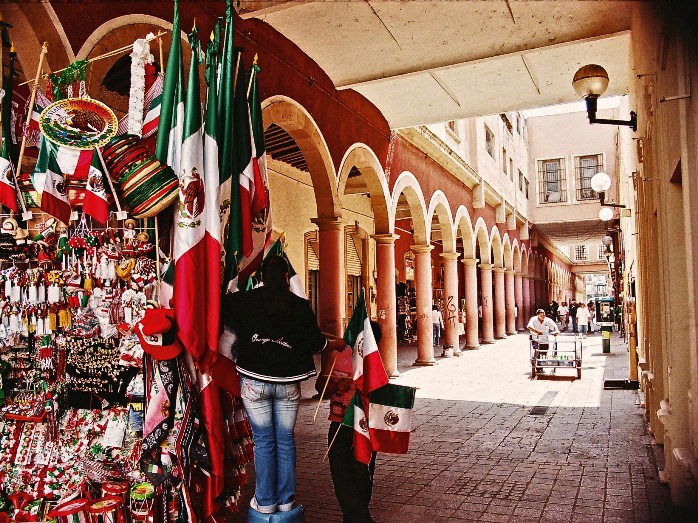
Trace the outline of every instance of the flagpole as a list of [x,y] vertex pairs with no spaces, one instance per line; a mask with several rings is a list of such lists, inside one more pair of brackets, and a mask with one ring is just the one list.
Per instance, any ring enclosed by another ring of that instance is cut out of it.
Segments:
[[315,421],[317,415],[323,399],[332,374],[334,368],[338,358],[339,353],[337,353],[334,359],[331,367],[327,375],[327,379],[326,380],[322,391],[313,417],[313,421]]
[[[26,146],[26,128],[23,134],[22,141],[16,169],[15,182],[23,212],[22,217],[23,220],[28,220],[32,219],[32,213],[26,209],[26,206],[18,184],[18,176],[21,175],[21,168]],[[44,41],[41,51],[38,66],[32,89],[28,111],[29,118],[31,118],[36,98],[36,92],[38,88],[40,78],[46,53],[48,52],[48,43]]]
[[[132,50],[133,44],[126,46],[108,52],[90,59],[89,59],[87,63],[91,63],[98,60],[108,58],[116,55],[122,53]],[[167,33],[169,31],[164,31],[158,32],[158,34],[149,39],[146,37],[145,39],[149,42]],[[52,72],[55,74],[59,73],[69,68],[66,67]],[[24,82],[17,85],[19,86],[25,85],[32,82],[32,80],[28,80]],[[34,80],[35,85],[37,84],[40,78]]]
[[[250,75],[250,79],[247,90],[247,97],[249,100],[249,96],[251,91],[253,80],[255,74],[254,72]],[[256,53],[253,60],[252,68],[253,67],[257,64],[258,59],[258,55]]]
[[114,197],[115,202],[117,207],[117,220],[121,221],[126,219],[127,213],[122,210],[119,200],[113,185],[109,171],[106,165],[99,147],[95,147],[101,164],[103,168],[111,191]]
[[323,457],[323,462],[326,460],[333,445],[338,436],[339,431],[341,430],[342,422],[340,421],[334,436],[333,437],[324,456]]

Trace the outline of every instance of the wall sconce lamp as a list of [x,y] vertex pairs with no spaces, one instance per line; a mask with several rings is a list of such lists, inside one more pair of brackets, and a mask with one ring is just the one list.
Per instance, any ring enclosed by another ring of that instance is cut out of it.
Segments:
[[596,118],[597,104],[598,98],[606,91],[609,81],[608,74],[604,68],[595,64],[590,64],[582,67],[575,73],[572,84],[576,93],[586,101],[586,105],[589,122],[593,123],[630,126],[634,132],[637,131],[637,114],[632,110],[630,120],[601,119]]
[[611,187],[611,179],[606,173],[598,172],[591,178],[591,188],[599,194],[599,200],[602,207],[599,212],[599,218],[603,221],[609,221],[613,219],[614,212],[612,208],[625,208],[625,205],[605,202],[605,192]]

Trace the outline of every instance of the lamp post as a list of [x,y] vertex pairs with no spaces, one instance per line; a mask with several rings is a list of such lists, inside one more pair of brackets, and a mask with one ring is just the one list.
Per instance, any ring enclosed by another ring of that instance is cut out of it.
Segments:
[[634,132],[637,130],[637,114],[632,110],[630,120],[601,119],[596,118],[597,104],[597,100],[607,89],[609,82],[608,74],[602,66],[595,64],[589,64],[580,68],[574,75],[572,85],[576,93],[585,100],[589,122],[592,123],[630,126]]

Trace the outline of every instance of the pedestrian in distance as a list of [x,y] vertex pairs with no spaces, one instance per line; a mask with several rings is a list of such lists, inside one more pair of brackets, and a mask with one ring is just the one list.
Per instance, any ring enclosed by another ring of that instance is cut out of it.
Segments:
[[551,318],[547,317],[544,309],[538,309],[535,316],[531,318],[527,326],[528,329],[531,334],[531,340],[533,344],[534,351],[534,357],[547,356],[550,342],[550,335],[557,336],[559,332],[557,325]]
[[576,302],[572,301],[570,304],[569,309],[569,316],[571,320],[573,329],[573,333],[576,334],[578,333],[578,328],[576,316],[576,313],[579,306]]
[[439,345],[440,340],[441,332],[444,328],[443,317],[436,304],[432,305],[432,310],[431,314],[433,329],[433,346],[436,347]]
[[590,319],[590,313],[587,307],[587,304],[582,302],[577,310],[576,314],[577,324],[583,339],[587,337],[587,329],[589,325]]
[[262,286],[249,291],[236,292],[225,297],[221,318],[226,328],[237,335],[237,367],[240,378],[241,397],[249,419],[254,439],[255,493],[250,504],[251,510],[262,514],[302,512],[302,508],[295,503],[296,481],[296,451],[294,431],[301,393],[301,382],[316,374],[313,355],[328,347],[342,352],[346,346],[343,339],[338,337],[327,338],[320,330],[309,302],[291,292],[289,284],[288,264],[282,256],[268,256],[261,265]]

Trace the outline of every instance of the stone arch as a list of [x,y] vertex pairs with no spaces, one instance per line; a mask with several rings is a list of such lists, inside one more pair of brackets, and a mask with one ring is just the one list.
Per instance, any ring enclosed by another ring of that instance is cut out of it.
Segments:
[[526,244],[522,244],[521,249],[521,271],[524,276],[532,276],[530,271],[531,267],[530,262],[530,253],[527,248]]
[[438,221],[441,234],[442,245],[444,253],[452,253],[456,251],[455,240],[455,235],[450,207],[449,203],[443,191],[437,190],[432,196],[429,206],[426,223],[429,224],[429,238],[431,241],[431,224],[435,215]]
[[473,226],[469,213],[466,207],[461,204],[456,211],[454,219],[454,224],[457,233],[459,232],[462,239],[463,247],[463,259],[472,259],[475,255],[474,243]]
[[503,267],[508,270],[513,270],[514,265],[513,256],[513,251],[510,239],[508,233],[505,233],[502,239],[503,253]]
[[522,274],[522,258],[521,249],[517,239],[514,239],[512,243],[512,267],[515,272]]
[[502,239],[500,235],[499,230],[496,226],[493,226],[491,232],[491,237],[490,241],[492,250],[492,254],[493,258],[492,264],[496,267],[503,267],[503,250]]
[[394,229],[398,203],[400,195],[404,194],[409,206],[412,222],[412,232],[415,245],[428,245],[428,238],[426,224],[427,209],[423,193],[416,177],[407,170],[399,175],[394,185],[392,195],[390,216],[391,230]]
[[487,227],[483,218],[479,217],[476,221],[474,231],[475,237],[475,241],[479,248],[480,259],[480,263],[485,264],[491,264],[492,262],[490,253],[491,247],[489,235],[487,231]]
[[374,216],[375,234],[383,234],[392,232],[389,209],[390,193],[383,169],[376,155],[367,145],[360,143],[354,143],[345,153],[340,165],[337,192],[340,197],[345,194],[350,174],[354,167],[360,171],[362,180],[365,184],[370,198]]
[[306,161],[313,185],[316,201],[318,218],[328,218],[332,219],[341,217],[341,203],[336,188],[336,176],[334,167],[327,144],[318,126],[310,114],[297,102],[285,96],[278,95],[267,99],[262,103],[263,123],[265,131],[271,124],[275,124],[284,129],[294,140],[301,150]]

